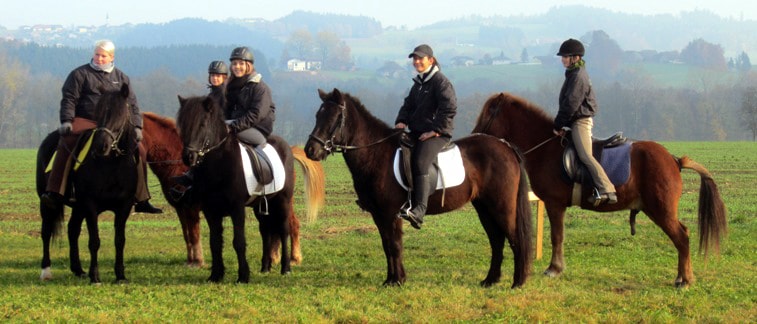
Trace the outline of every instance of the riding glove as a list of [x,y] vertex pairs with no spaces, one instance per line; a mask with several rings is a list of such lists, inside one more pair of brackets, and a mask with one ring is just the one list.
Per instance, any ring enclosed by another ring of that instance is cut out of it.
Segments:
[[67,135],[71,133],[72,131],[72,123],[67,121],[62,123],[58,130],[60,135]]

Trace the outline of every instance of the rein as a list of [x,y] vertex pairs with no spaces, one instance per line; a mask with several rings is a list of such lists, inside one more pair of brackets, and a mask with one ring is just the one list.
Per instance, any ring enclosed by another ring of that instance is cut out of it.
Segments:
[[346,107],[344,103],[331,102],[337,104],[340,109],[339,119],[339,123],[335,124],[330,133],[328,140],[324,140],[310,133],[309,137],[323,146],[323,148],[329,155],[333,153],[345,153],[346,151],[367,148],[382,143],[395,136],[402,133],[402,130],[397,130],[391,134],[372,143],[362,146],[344,145],[335,143],[337,131],[342,135],[345,124],[345,113]]
[[544,141],[543,141],[535,146],[528,150],[523,153],[525,155],[535,150],[544,145],[550,141],[560,136],[558,135],[553,135],[553,136]]

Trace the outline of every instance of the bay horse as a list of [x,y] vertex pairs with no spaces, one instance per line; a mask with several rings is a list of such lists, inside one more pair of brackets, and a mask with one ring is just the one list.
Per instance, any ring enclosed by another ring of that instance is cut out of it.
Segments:
[[[160,182],[162,191],[168,203],[175,209],[181,224],[187,251],[187,265],[193,267],[204,267],[204,259],[202,247],[200,240],[200,215],[201,205],[198,199],[182,199],[180,203],[172,199],[170,190],[175,184],[174,177],[179,176],[190,168],[182,162],[183,145],[177,131],[174,120],[151,112],[143,112],[143,142],[147,155],[147,163]],[[314,221],[317,217],[325,198],[323,169],[320,163],[307,159],[303,149],[292,145],[291,149],[294,157],[304,171],[313,175],[305,177],[306,194],[313,195],[314,199],[306,212],[308,221]],[[302,258],[299,236],[300,223],[292,208],[292,217],[289,218],[291,251],[290,256],[292,264],[301,264]],[[280,243],[277,235],[273,235],[269,237],[272,242],[270,253],[272,258],[271,262],[275,264],[280,260],[279,251]]]
[[[726,230],[726,210],[714,180],[708,170],[688,157],[677,158],[671,154],[660,144],[650,141],[634,141],[630,150],[631,167],[629,180],[625,184],[617,186],[618,204],[601,204],[597,208],[583,201],[580,208],[601,212],[609,212],[629,209],[633,234],[636,214],[641,210],[671,239],[678,252],[678,273],[674,283],[678,287],[685,287],[695,282],[691,264],[688,228],[678,220],[677,211],[683,185],[681,175],[682,168],[691,169],[699,173],[701,180],[699,198],[699,248],[704,250],[706,256],[710,247],[719,250],[720,241]],[[565,270],[565,262],[563,254],[564,224],[565,209],[570,206],[572,185],[561,180],[563,147],[557,136],[553,134],[553,118],[549,116],[539,107],[518,96],[506,93],[491,95],[485,103],[472,132],[490,134],[508,141],[525,150],[526,168],[533,191],[545,204],[551,226],[552,255],[550,264],[544,273],[549,276],[557,276]]]
[[[82,133],[82,139],[91,138],[88,152],[81,153],[81,147],[71,154],[79,168],[72,172],[75,202],[71,203],[72,211],[68,226],[69,250],[71,270],[76,276],[82,277],[86,275],[82,268],[79,256],[78,243],[82,223],[86,220],[89,237],[88,247],[91,257],[89,272],[90,283],[101,283],[98,265],[98,252],[100,245],[98,225],[98,215],[106,210],[114,212],[115,244],[116,249],[115,266],[116,282],[126,282],[124,267],[125,226],[135,199],[137,169],[137,143],[135,135],[135,126],[130,123],[131,110],[127,100],[130,94],[130,88],[124,84],[119,91],[103,92],[96,106],[94,119],[97,127]],[[62,226],[63,218],[63,204],[56,208],[51,208],[40,202],[40,210],[42,217],[43,256],[42,265],[42,280],[51,278],[49,252],[50,240],[57,235]],[[37,159],[37,192],[41,195],[45,187],[45,169],[53,154],[59,135],[53,131],[41,144]]]
[[[274,193],[251,197],[247,190],[238,140],[227,131],[222,109],[213,99],[206,96],[198,96],[186,98],[179,96],[180,107],[177,116],[176,124],[183,148],[182,161],[194,169],[194,183],[193,187],[209,228],[212,260],[211,274],[207,281],[216,282],[222,281],[225,271],[222,254],[223,250],[223,217],[229,215],[233,225],[233,246],[237,255],[238,269],[238,282],[245,283],[249,281],[249,267],[246,258],[245,219],[245,206],[252,207],[258,221],[263,244],[261,272],[270,272],[272,263],[272,246],[281,245],[281,274],[291,273],[291,261],[286,238],[290,236],[293,213],[294,175],[294,159],[292,150],[283,138],[273,135],[268,138],[268,145],[274,147],[284,165],[286,177],[283,189]],[[317,210],[319,200],[315,192],[310,192],[312,186],[306,186],[308,210]],[[305,170],[306,183],[317,183],[318,174]]]
[[[402,220],[396,215],[407,198],[407,192],[395,181],[391,165],[393,156],[400,144],[399,132],[373,116],[357,98],[334,89],[330,94],[318,89],[319,95],[323,102],[316,115],[316,123],[305,147],[306,156],[314,160],[322,160],[332,153],[341,151],[352,176],[359,206],[370,213],[379,231],[387,263],[387,275],[383,285],[401,285],[407,280],[403,262]],[[532,235],[531,217],[525,173],[517,152],[505,142],[489,135],[475,135],[453,141],[460,149],[466,174],[463,184],[445,189],[443,205],[441,190],[429,197],[428,214],[439,214],[457,209],[471,201],[488,238],[491,250],[491,261],[487,276],[479,283],[487,288],[500,281],[504,247],[506,238],[514,255],[513,288],[522,286],[529,275],[532,251],[531,239]]]

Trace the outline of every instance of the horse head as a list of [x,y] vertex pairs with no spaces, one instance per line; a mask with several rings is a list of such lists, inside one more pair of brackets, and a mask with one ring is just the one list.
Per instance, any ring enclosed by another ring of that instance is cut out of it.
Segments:
[[182,159],[186,165],[192,167],[201,163],[205,155],[218,147],[225,142],[228,135],[227,127],[224,121],[222,108],[211,98],[207,96],[200,96],[185,98],[178,96],[180,106],[177,116],[177,129],[183,145]]
[[346,144],[345,124],[346,118],[347,103],[343,94],[339,90],[335,88],[330,94],[318,88],[319,96],[323,102],[316,114],[316,123],[313,130],[310,135],[305,147],[305,151],[308,158],[317,161],[324,159],[329,155],[339,150],[340,147]]
[[110,156],[112,152],[118,155],[122,155],[126,154],[133,149],[131,138],[133,138],[134,128],[131,122],[131,106],[129,102],[130,93],[130,89],[128,85],[124,84],[119,91],[103,91],[96,106],[94,117],[97,126],[94,133],[92,141],[92,154],[103,157]]

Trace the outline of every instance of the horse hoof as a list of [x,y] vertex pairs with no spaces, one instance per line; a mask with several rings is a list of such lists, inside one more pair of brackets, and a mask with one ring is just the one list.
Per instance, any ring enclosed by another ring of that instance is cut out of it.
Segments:
[[51,272],[51,267],[45,267],[47,268],[43,268],[41,272],[40,279],[42,281],[49,281],[53,279],[52,270]]
[[128,280],[124,278],[125,279],[117,279],[115,282],[115,284],[122,285],[128,284],[129,282],[129,280]]
[[559,276],[559,273],[553,270],[549,269],[546,269],[543,274],[548,277],[553,278]]
[[498,281],[484,280],[480,282],[480,286],[485,287],[483,288],[488,288],[495,285],[497,282]]

